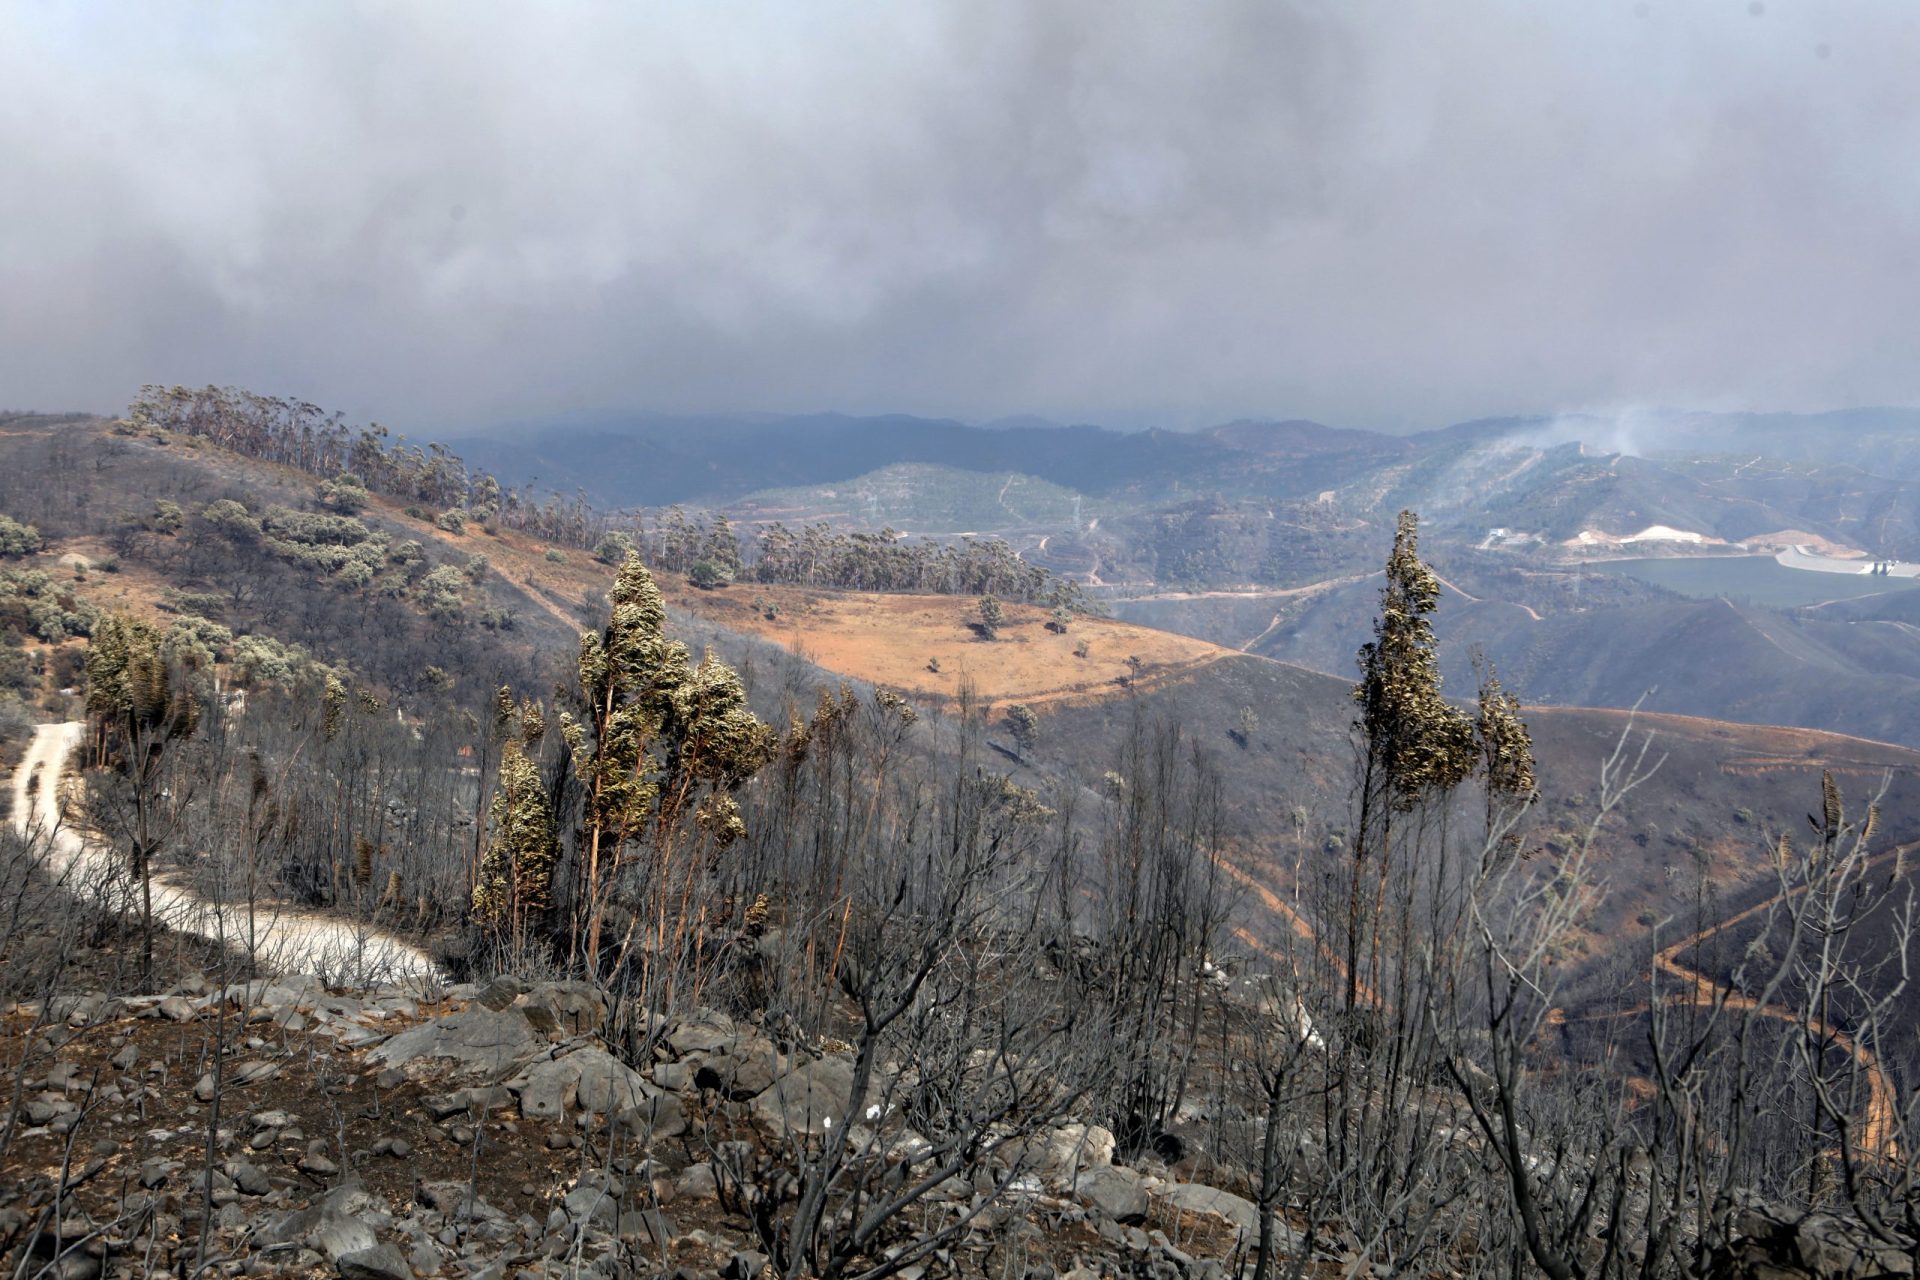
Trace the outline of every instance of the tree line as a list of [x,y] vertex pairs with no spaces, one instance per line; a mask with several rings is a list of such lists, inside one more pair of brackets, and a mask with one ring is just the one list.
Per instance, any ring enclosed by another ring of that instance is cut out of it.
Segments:
[[737,580],[860,591],[984,595],[1086,612],[1094,607],[1078,584],[1024,560],[1004,540],[963,538],[955,542],[907,541],[896,530],[837,532],[821,521],[796,530],[778,521],[763,525],[745,544],[723,512],[693,517],[676,505],[650,525],[639,521],[632,535],[611,534],[599,551],[609,562],[636,548],[654,567],[713,583]]
[[617,518],[595,509],[583,495],[542,497],[530,484],[515,489],[484,470],[470,467],[441,443],[413,444],[377,423],[359,427],[310,403],[228,387],[147,386],[131,404],[125,417],[130,426],[204,439],[236,454],[298,469],[322,480],[321,501],[349,517],[368,491],[420,506],[423,513],[456,530],[469,521],[498,524],[563,546],[594,550],[610,564],[619,564],[628,549],[638,549],[656,568],[716,583],[751,575],[754,581],[878,591],[993,594],[1012,600],[1085,608],[1079,586],[1022,560],[1004,540],[967,538],[956,543],[908,542],[895,531],[836,533],[823,522],[795,532],[776,522],[744,545],[723,512],[692,519],[677,506],[650,523],[643,514]]

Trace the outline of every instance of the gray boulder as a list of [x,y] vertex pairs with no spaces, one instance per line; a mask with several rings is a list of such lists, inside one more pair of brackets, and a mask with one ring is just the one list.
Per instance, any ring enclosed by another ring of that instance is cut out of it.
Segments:
[[601,1048],[589,1047],[558,1058],[536,1062],[506,1086],[519,1094],[520,1113],[527,1118],[557,1119],[576,1105],[589,1113],[621,1115],[643,1106],[659,1091],[643,1077]]
[[1156,1191],[1157,1197],[1172,1207],[1185,1212],[1210,1214],[1225,1219],[1246,1231],[1258,1231],[1258,1209],[1252,1202],[1232,1193],[1198,1183],[1165,1184]]
[[451,1181],[423,1183],[416,1192],[418,1200],[430,1208],[456,1219],[478,1222],[505,1220],[506,1214],[483,1199],[471,1194],[467,1183]]
[[617,1114],[616,1121],[622,1129],[651,1141],[659,1141],[680,1136],[688,1132],[690,1125],[679,1097],[671,1094],[662,1094],[644,1099],[637,1105]]
[[[1185,1212],[1210,1214],[1226,1220],[1238,1228],[1244,1241],[1251,1240],[1259,1231],[1259,1212],[1257,1206],[1243,1197],[1202,1184],[1181,1183],[1163,1185],[1153,1192],[1154,1197],[1167,1205]],[[1296,1232],[1276,1216],[1274,1222],[1275,1239],[1288,1249],[1299,1249],[1304,1243]]]
[[713,1052],[731,1043],[737,1034],[733,1020],[722,1012],[704,1008],[698,1010],[675,1026],[666,1036],[666,1042],[680,1055],[696,1052]]
[[558,1040],[597,1032],[605,1022],[608,1007],[605,995],[594,984],[578,981],[560,981],[540,984],[518,996],[514,1003],[534,1028],[551,1039]]
[[736,1100],[749,1099],[763,1092],[786,1071],[787,1064],[770,1041],[758,1036],[739,1036],[706,1059],[697,1071],[696,1082],[700,1087],[715,1089]]
[[391,1244],[377,1243],[372,1247],[337,1256],[335,1262],[339,1275],[345,1280],[412,1280],[413,1272],[405,1258]]
[[228,1167],[228,1173],[235,1187],[242,1193],[249,1196],[263,1196],[271,1192],[271,1184],[266,1174],[255,1165],[244,1162],[235,1162]]
[[1150,1207],[1148,1194],[1139,1175],[1122,1167],[1106,1166],[1079,1175],[1074,1184],[1075,1193],[1081,1200],[1113,1222],[1128,1225],[1136,1225],[1145,1221]]
[[390,1038],[366,1053],[366,1062],[377,1067],[396,1067],[416,1071],[447,1063],[457,1075],[482,1079],[503,1077],[546,1046],[546,1042],[517,1007],[497,1011],[475,1004],[449,1016],[422,1024]]
[[590,1048],[568,1055],[564,1061],[577,1063],[578,1075],[577,1099],[581,1109],[593,1114],[622,1113],[640,1106],[659,1091],[637,1072],[620,1062],[603,1049]]
[[329,1211],[322,1213],[319,1220],[305,1237],[307,1243],[337,1263],[344,1257],[368,1252],[374,1249],[378,1242],[371,1227],[358,1219]]
[[827,1058],[805,1064],[781,1077],[752,1100],[753,1116],[777,1136],[805,1135],[821,1136],[837,1128],[844,1132],[848,1124],[849,1099],[853,1086],[853,1065],[840,1058]]
[[706,1162],[689,1165],[674,1182],[674,1192],[677,1199],[693,1201],[712,1200],[718,1197],[718,1181],[713,1165]]

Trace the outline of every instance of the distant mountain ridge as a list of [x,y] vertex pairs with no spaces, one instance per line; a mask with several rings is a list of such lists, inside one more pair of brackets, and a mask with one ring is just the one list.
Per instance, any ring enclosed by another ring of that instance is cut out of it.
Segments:
[[906,462],[984,472],[1018,472],[1089,493],[1138,492],[1152,494],[1206,485],[1245,489],[1249,454],[1263,459],[1259,472],[1278,462],[1347,455],[1369,466],[1406,449],[1400,438],[1306,422],[1237,422],[1194,432],[1155,429],[1128,432],[1100,426],[1043,424],[1033,419],[1008,419],[984,427],[901,414],[865,417],[827,413],[784,417],[645,415],[624,419],[594,416],[526,426],[513,435],[470,436],[449,441],[457,453],[492,470],[563,491],[578,487],[608,505],[645,506],[721,501],[761,490],[842,481]]

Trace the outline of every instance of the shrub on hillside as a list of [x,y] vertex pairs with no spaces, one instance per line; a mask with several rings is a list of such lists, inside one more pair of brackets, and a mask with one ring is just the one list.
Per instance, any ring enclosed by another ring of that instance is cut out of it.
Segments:
[[43,546],[42,536],[35,526],[22,523],[4,515],[0,515],[0,556],[12,558],[38,552]]

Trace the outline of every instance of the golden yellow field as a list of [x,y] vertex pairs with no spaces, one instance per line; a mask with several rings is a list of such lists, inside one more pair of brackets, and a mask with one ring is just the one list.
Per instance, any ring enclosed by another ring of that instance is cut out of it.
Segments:
[[[1147,687],[1190,672],[1234,652],[1199,640],[1106,619],[1075,617],[1064,634],[1047,630],[1048,610],[1003,603],[1005,619],[995,640],[985,641],[970,625],[978,620],[977,599],[959,596],[856,594],[741,583],[716,591],[701,591],[669,578],[661,583],[671,602],[722,625],[768,639],[826,669],[864,681],[914,693],[953,698],[969,680],[980,697],[1000,702],[1046,703],[1073,698],[1095,698],[1120,692],[1128,681]],[[1087,657],[1074,653],[1085,641]]]

